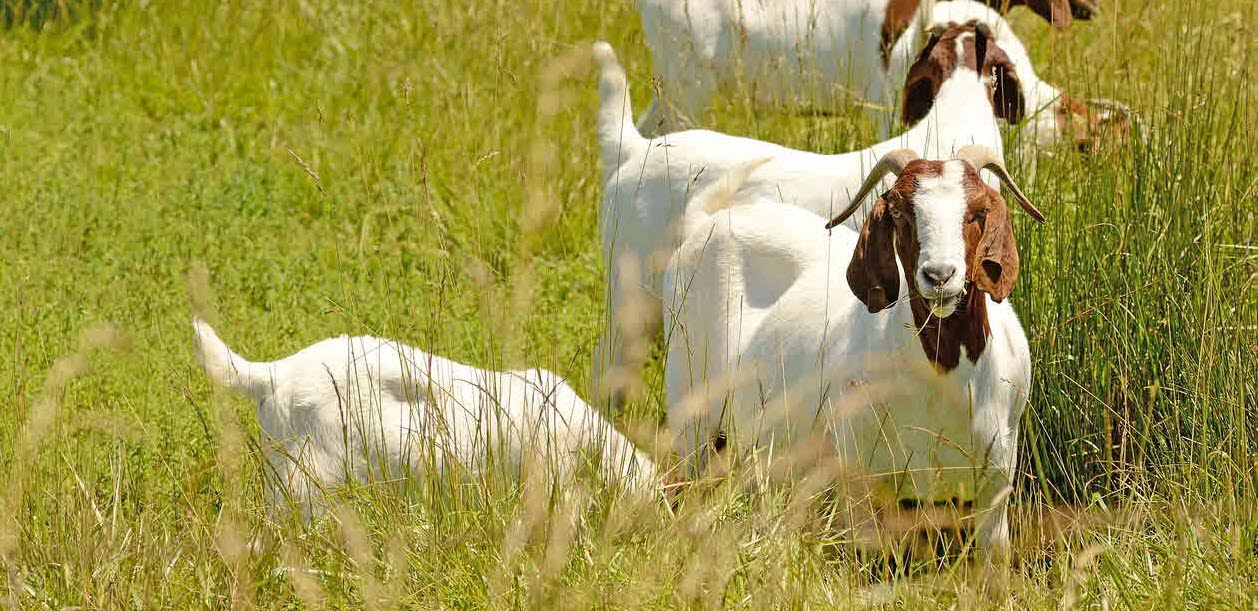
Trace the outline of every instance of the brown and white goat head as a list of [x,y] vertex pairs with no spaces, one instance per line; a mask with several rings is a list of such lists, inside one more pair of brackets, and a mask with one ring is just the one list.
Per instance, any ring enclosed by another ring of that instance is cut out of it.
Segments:
[[[1056,27],[1061,28],[1069,27],[1074,19],[1089,20],[1098,12],[1099,6],[1097,0],[977,0],[1003,13],[1017,6],[1025,6]],[[890,0],[886,6],[880,35],[884,62],[890,49],[908,28],[910,23],[921,7],[922,0]]]
[[1018,6],[1024,6],[1032,11],[1054,26],[1060,28],[1068,27],[1074,19],[1085,20],[1091,19],[1099,10],[1099,3],[1095,0],[979,0],[986,4],[1003,12]]
[[905,81],[903,95],[902,120],[907,125],[912,125],[925,117],[933,106],[940,89],[958,68],[964,68],[981,75],[988,87],[988,93],[996,116],[1012,124],[1022,121],[1026,105],[1015,66],[1007,54],[999,46],[987,25],[975,19],[962,24],[953,23],[931,30],[929,38],[910,68]]
[[901,119],[908,126],[925,118],[932,108],[941,87],[959,67],[978,73],[987,87],[994,115],[1010,124],[1027,123],[1018,138],[1030,146],[1047,148],[1064,141],[1082,152],[1094,152],[1106,145],[1124,142],[1132,135],[1135,116],[1126,105],[1110,100],[1077,98],[1050,88],[1047,102],[1036,102],[1046,94],[1039,90],[1028,92],[1028,85],[1020,78],[1015,64],[997,42],[988,24],[973,19],[964,23],[950,23],[933,28],[924,46],[909,69],[903,91]]
[[870,172],[851,206],[826,226],[835,227],[859,207],[859,202],[889,173],[897,176],[894,185],[880,196],[864,224],[847,271],[848,286],[872,314],[887,308],[900,300],[900,277],[896,256],[904,270],[909,301],[926,355],[944,372],[956,367],[963,347],[972,363],[978,360],[986,344],[987,330],[984,294],[999,303],[1009,296],[1019,273],[1019,259],[1008,207],[1003,197],[979,178],[979,170],[991,170],[1014,196],[1024,211],[1042,223],[1045,218],[1010,178],[1000,158],[983,146],[966,146],[948,161],[923,160],[914,151],[903,149],[887,153]]

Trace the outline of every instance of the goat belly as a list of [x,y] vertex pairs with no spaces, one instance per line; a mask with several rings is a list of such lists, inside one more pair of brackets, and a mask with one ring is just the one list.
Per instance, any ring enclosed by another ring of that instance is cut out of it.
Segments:
[[837,378],[823,375],[818,367],[792,378],[785,384],[760,384],[758,389],[736,392],[730,428],[741,447],[773,448],[776,458],[825,457],[834,459],[838,468],[853,475],[874,476],[875,485],[895,497],[933,501],[974,499],[993,474],[987,463],[993,439],[974,425],[964,401],[964,394],[948,376],[933,376],[938,383],[892,372],[882,376],[868,371],[858,376]]
[[987,472],[983,452],[969,421],[953,402],[943,397],[944,393],[893,397],[877,396],[865,387],[852,389],[842,402],[853,404],[849,414],[840,414],[830,405],[822,405],[832,423],[826,436],[834,445],[837,454],[856,463],[852,466],[877,476],[878,483],[894,491],[895,497],[937,501],[952,499],[972,500],[983,486]]

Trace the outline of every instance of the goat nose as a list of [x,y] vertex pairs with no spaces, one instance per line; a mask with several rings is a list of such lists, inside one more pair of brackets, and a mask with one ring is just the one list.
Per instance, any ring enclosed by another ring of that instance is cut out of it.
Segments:
[[942,264],[935,264],[923,266],[922,273],[926,280],[934,286],[942,286],[952,278],[956,271],[956,267],[952,265]]

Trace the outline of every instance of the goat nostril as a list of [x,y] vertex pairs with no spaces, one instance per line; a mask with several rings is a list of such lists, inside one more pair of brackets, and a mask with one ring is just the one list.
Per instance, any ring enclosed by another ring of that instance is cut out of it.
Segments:
[[923,267],[922,273],[926,280],[932,284],[938,286],[942,286],[952,278],[955,274],[956,270],[955,266],[947,265],[931,265]]

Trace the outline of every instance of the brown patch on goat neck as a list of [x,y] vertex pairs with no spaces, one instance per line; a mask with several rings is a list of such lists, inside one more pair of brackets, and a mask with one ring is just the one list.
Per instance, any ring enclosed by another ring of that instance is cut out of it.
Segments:
[[[967,288],[957,311],[944,320],[932,315],[924,299],[915,295],[910,302],[920,342],[927,356],[941,373],[950,372],[960,364],[962,347],[969,361],[974,364],[985,350],[990,331],[986,308],[986,296],[971,284]],[[910,274],[908,280],[912,290],[916,292],[914,274]]]
[[878,201],[863,227],[847,271],[848,285],[870,312],[878,312],[894,304],[899,297],[900,274],[894,259],[899,257],[910,297],[909,303],[919,341],[928,359],[944,374],[959,366],[962,348],[968,361],[976,362],[985,350],[991,332],[986,307],[988,295],[998,303],[1008,297],[1018,274],[1018,256],[1009,219],[1008,206],[1000,194],[983,183],[977,171],[967,165],[962,179],[967,202],[963,231],[967,280],[966,290],[956,311],[943,320],[931,314],[929,306],[917,290],[916,279],[921,246],[916,234],[915,199],[919,178],[942,175],[944,161],[917,160],[908,164],[899,174],[895,183]]

